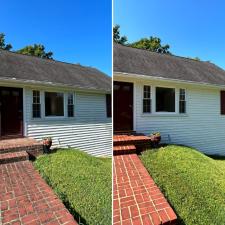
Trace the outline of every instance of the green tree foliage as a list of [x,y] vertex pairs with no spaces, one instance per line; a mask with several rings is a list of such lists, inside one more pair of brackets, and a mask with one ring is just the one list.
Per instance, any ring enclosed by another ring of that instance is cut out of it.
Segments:
[[171,54],[169,50],[170,46],[168,44],[164,45],[161,44],[161,40],[160,38],[151,36],[150,38],[143,38],[138,41],[134,42],[128,45],[135,48],[143,49],[159,53],[167,54]]
[[6,44],[5,41],[5,34],[4,33],[0,33],[0,49],[7,50],[8,50],[12,49],[12,45],[10,44]]
[[119,25],[115,25],[113,28],[113,38],[114,42],[124,45],[125,45],[127,41],[127,37],[125,36],[121,36],[120,33],[120,27]]
[[35,44],[33,45],[25,46],[25,47],[17,51],[17,52],[22,54],[36,56],[42,58],[49,59],[53,59],[53,53],[51,52],[46,52],[45,49],[44,45],[39,44]]
[[193,59],[197,61],[201,61],[202,60],[198,57],[194,57]]

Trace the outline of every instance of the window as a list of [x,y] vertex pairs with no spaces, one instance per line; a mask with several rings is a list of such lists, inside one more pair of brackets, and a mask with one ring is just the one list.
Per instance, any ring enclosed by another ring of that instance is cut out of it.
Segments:
[[40,118],[41,116],[41,111],[40,96],[40,91],[38,91],[34,90],[33,93],[33,99],[32,110],[33,118]]
[[185,89],[180,89],[179,92],[179,113],[186,113],[186,100]]
[[143,91],[143,113],[151,113],[151,86],[144,86]]
[[74,99],[73,95],[74,97],[73,93],[68,93],[68,100],[67,105],[68,109],[67,107],[68,115],[68,117],[74,117]]
[[64,116],[64,95],[63,93],[49,92],[45,92],[45,116]]
[[111,107],[112,109],[111,105],[112,107],[111,103],[112,105],[111,100],[111,94],[106,94],[106,109],[107,117],[112,117]]
[[156,112],[175,112],[175,90],[176,89],[172,88],[156,87]]

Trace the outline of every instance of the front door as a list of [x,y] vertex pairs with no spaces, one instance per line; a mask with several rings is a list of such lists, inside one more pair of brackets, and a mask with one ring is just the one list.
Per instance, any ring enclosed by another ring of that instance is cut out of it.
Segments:
[[23,89],[19,88],[0,87],[0,137],[11,136],[22,136],[23,132]]
[[132,131],[133,129],[133,83],[123,82],[114,81],[113,93],[114,111],[113,117],[114,127],[114,131]]

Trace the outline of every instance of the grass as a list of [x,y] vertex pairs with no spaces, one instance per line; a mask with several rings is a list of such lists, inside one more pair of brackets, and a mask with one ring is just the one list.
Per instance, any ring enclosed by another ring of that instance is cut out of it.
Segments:
[[83,152],[72,149],[68,150],[60,150],[52,154],[41,156],[34,162],[35,167],[38,169],[42,176],[53,189],[55,192],[62,200],[71,213],[73,214],[75,219],[83,224],[94,225],[111,225],[111,188],[112,184],[111,165],[111,159],[107,158],[99,158],[91,156]]
[[216,225],[225,224],[225,162],[224,158],[213,159],[191,148],[181,146],[169,145],[155,150],[151,150],[144,152],[141,158],[145,166],[165,195],[178,215],[180,224],[193,225]]

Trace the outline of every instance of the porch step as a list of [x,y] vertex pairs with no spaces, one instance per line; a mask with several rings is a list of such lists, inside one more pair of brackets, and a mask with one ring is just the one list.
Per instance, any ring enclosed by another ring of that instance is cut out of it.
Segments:
[[14,138],[16,139],[12,139],[0,140],[0,155],[2,154],[9,153],[13,153],[25,151],[29,153],[29,155],[36,157],[37,156],[43,153],[43,148],[42,143],[35,140],[31,138]]
[[134,146],[141,145],[150,145],[151,143],[151,137],[150,137],[143,135],[114,135],[113,138],[113,144],[114,146],[129,145],[136,145]]
[[113,149],[113,155],[120,155],[129,154],[136,153],[136,149],[135,145],[123,145],[121,146],[114,146]]
[[5,153],[0,154],[0,164],[13,163],[11,162],[25,161],[29,159],[29,156],[27,152],[25,151],[19,151],[21,152]]

